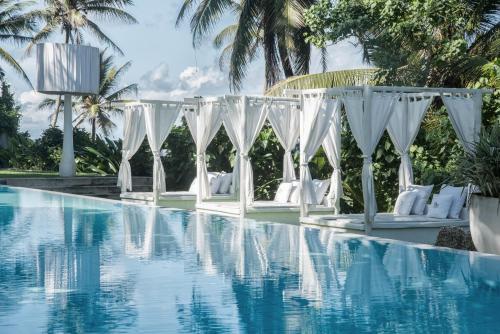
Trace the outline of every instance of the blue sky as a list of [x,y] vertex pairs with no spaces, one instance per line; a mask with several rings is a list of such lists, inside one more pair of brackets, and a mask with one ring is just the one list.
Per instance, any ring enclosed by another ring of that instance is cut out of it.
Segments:
[[[136,5],[127,10],[140,21],[136,26],[102,22],[100,27],[124,50],[125,56],[116,56],[116,63],[120,65],[127,61],[132,61],[132,67],[123,79],[123,84],[138,83],[140,87],[139,97],[176,100],[195,95],[223,95],[229,91],[227,75],[218,68],[218,51],[213,48],[209,39],[196,52],[192,47],[188,21],[184,22],[179,28],[175,27],[175,18],[183,0],[135,0]],[[30,132],[34,139],[49,125],[49,111],[38,111],[36,106],[45,96],[34,92],[2,63],[3,68],[7,69],[7,79],[11,82],[17,98],[22,107],[23,113],[21,128]],[[346,41],[329,48],[329,70],[367,67],[362,62],[359,50]],[[264,70],[262,60],[258,60],[249,67],[242,94],[262,94],[264,80],[263,76]],[[34,83],[35,66],[33,57],[24,57],[24,47],[4,46],[17,57],[22,57],[21,64]],[[311,65],[311,72],[320,72],[321,68],[319,57],[315,51]],[[121,132],[121,120],[116,118],[117,127],[113,133],[113,137],[119,137]],[[229,15],[223,21],[219,28],[235,19]],[[95,46],[103,47],[90,38],[86,42]],[[51,41],[61,41],[61,36],[54,35]]]

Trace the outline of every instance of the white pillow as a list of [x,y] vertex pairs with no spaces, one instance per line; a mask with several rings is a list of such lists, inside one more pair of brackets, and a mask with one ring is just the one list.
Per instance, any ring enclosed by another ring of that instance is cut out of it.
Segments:
[[210,184],[211,194],[216,194],[220,186],[221,181],[222,179],[220,176],[221,174],[217,172],[209,172],[208,175],[209,182]]
[[442,219],[447,218],[449,212],[453,202],[453,197],[448,195],[436,194],[433,197],[432,201],[428,208],[427,217],[432,218],[437,218]]
[[289,202],[293,204],[299,204],[300,198],[300,185],[299,181],[292,181],[292,190],[289,198]]
[[320,180],[314,179],[313,182],[316,195],[316,199],[318,204],[322,203],[327,191],[330,184],[330,180]]
[[221,180],[219,188],[217,193],[222,194],[228,194],[230,190],[231,187],[233,174],[231,173],[225,173],[220,176]]
[[410,214],[415,215],[423,215],[426,206],[430,196],[434,187],[434,185],[423,186],[419,185],[411,185],[407,187],[408,192],[409,191],[415,191],[417,194],[417,198],[416,198],[412,208],[411,209]]
[[287,203],[292,189],[292,183],[288,182],[283,182],[285,183],[281,183],[277,190],[274,200],[275,202],[282,203]]
[[458,219],[461,211],[465,203],[467,195],[467,190],[463,187],[456,187],[444,185],[440,191],[440,195],[452,196],[453,200],[448,216],[449,218]]
[[189,190],[187,190],[191,193],[197,194],[198,189],[197,178],[198,177],[195,177],[191,184]]
[[404,191],[399,194],[399,195],[395,204],[394,210],[394,214],[399,215],[409,215],[414,204],[417,198],[417,192],[413,191]]

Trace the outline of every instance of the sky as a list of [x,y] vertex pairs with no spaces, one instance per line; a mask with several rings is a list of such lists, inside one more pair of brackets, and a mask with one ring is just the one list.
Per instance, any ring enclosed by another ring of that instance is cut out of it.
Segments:
[[[140,23],[133,25],[129,25],[110,22],[99,22],[102,29],[124,52],[124,56],[115,55],[116,64],[121,65],[129,60],[133,64],[122,80],[122,86],[133,83],[139,83],[139,98],[181,100],[185,97],[217,95],[223,95],[229,93],[228,77],[226,72],[220,70],[218,60],[219,51],[212,46],[210,37],[195,51],[192,46],[188,20],[178,27],[175,26],[175,19],[183,0],[136,0],[135,5],[127,9]],[[35,92],[2,62],[1,67],[6,70],[6,77],[11,84],[18,102],[22,109],[21,130],[29,132],[33,138],[38,138],[43,130],[49,126],[50,111],[39,111],[37,106],[46,96]],[[367,67],[363,62],[360,50],[347,41],[329,47],[329,70],[349,69]],[[264,89],[264,66],[261,58],[250,65],[241,94],[262,94]],[[35,81],[35,56],[25,57],[25,46],[4,45],[4,47],[16,57],[33,83]],[[311,73],[321,72],[320,54],[314,50],[311,65]],[[117,126],[113,131],[112,138],[119,138],[121,134],[121,117],[116,117],[115,122]],[[214,31],[236,20],[228,15]],[[86,43],[102,48],[106,47],[88,37]],[[50,41],[61,42],[63,37],[55,34]],[[44,2],[39,0],[39,6]]]

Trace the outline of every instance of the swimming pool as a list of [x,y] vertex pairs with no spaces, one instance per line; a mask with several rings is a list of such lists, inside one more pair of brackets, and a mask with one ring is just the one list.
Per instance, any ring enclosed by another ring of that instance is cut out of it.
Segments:
[[232,220],[186,212],[127,205],[116,202],[16,188],[0,187],[0,333],[71,332],[100,333],[116,332],[145,333],[171,332],[176,333],[283,333],[287,332],[336,333],[498,333],[500,326],[500,257],[426,248],[337,234],[325,229]]

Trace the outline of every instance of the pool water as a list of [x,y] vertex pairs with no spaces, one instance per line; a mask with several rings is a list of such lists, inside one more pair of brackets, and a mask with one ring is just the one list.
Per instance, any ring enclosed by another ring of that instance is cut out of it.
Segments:
[[0,333],[160,333],[414,333],[498,333],[500,329],[500,257],[420,247],[334,233],[329,229],[225,219],[216,216],[122,204],[115,202],[31,190],[2,187],[0,191]]

